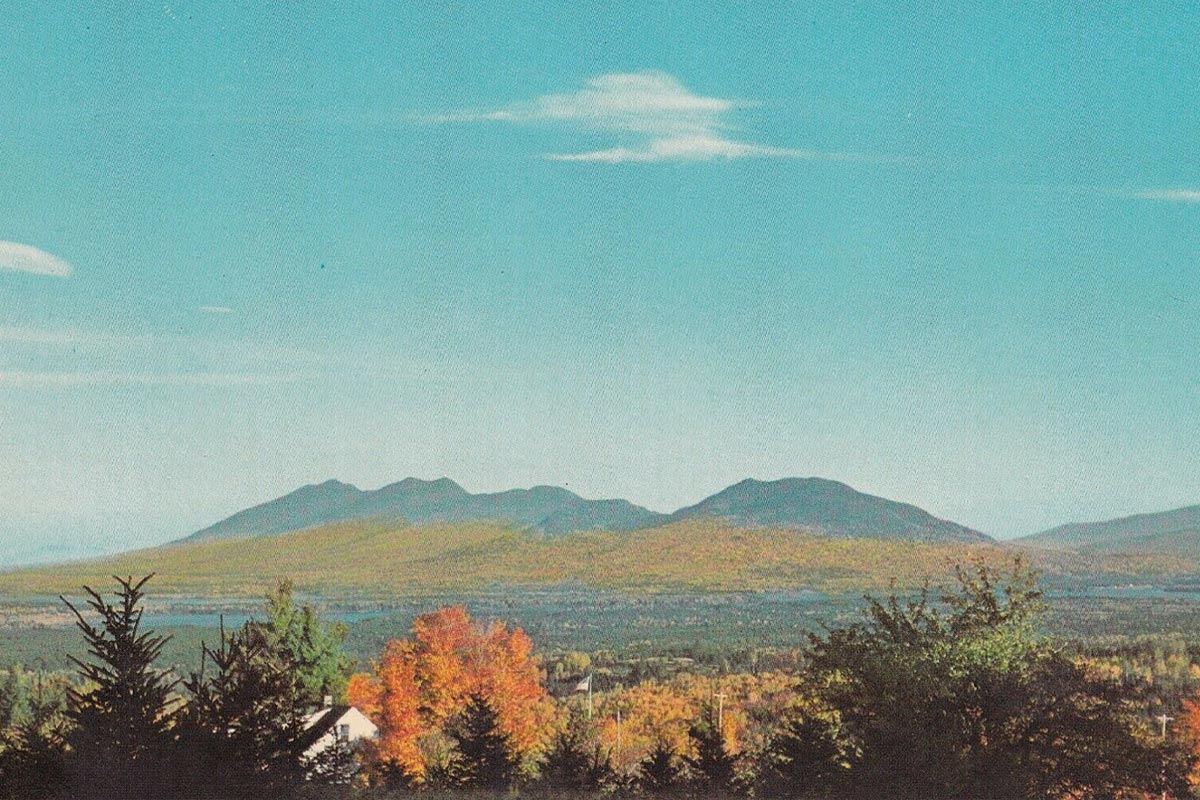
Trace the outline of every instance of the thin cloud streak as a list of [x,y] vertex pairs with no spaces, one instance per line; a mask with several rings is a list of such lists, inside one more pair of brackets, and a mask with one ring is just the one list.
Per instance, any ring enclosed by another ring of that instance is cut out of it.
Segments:
[[0,326],[0,342],[57,345],[63,346],[89,344],[103,345],[134,342],[136,338],[102,334],[88,334],[73,330],[52,330],[7,326]]
[[1176,188],[1174,189],[1146,189],[1138,192],[1135,196],[1140,199],[1182,203],[1200,203],[1200,189],[1188,189]]
[[198,310],[204,313],[221,315],[232,314],[233,310],[231,307],[221,306],[203,305],[205,306],[200,306]]
[[573,92],[549,94],[498,109],[458,111],[424,116],[419,119],[434,124],[484,122],[562,126],[589,133],[604,133],[635,140],[629,144],[580,152],[542,154],[545,159],[564,162],[645,163],[672,161],[695,162],[757,158],[899,163],[904,159],[889,159],[850,153],[832,153],[767,145],[732,137],[737,128],[729,118],[738,109],[758,105],[750,101],[704,96],[693,93],[671,74],[655,71],[601,75],[587,80],[584,87]]
[[[72,329],[46,329],[0,325],[0,343],[53,353],[65,349],[87,352],[93,364],[102,356],[104,364],[112,364],[115,357],[131,365],[145,363],[148,357],[164,359],[167,367],[182,375],[206,375],[223,377],[232,383],[253,381],[232,378],[237,375],[266,375],[265,383],[281,382],[280,374],[313,381],[351,370],[356,376],[372,378],[408,378],[419,374],[426,380],[448,380],[447,362],[443,359],[432,361],[407,360],[402,363],[391,363],[365,353],[318,352],[289,346],[232,339],[217,340],[165,335],[128,335]],[[158,373],[104,369],[67,372],[13,372],[0,374],[0,385],[73,384],[116,382],[112,376],[126,376],[128,383],[200,383],[194,379],[169,379]]]
[[304,365],[337,364],[345,360],[342,356],[279,345],[239,340],[215,340],[166,335],[129,335],[71,329],[46,329],[11,326],[0,326],[0,342],[58,347],[75,347],[162,352],[171,350],[200,356],[227,357],[241,361]]
[[51,254],[32,246],[20,243],[0,240],[0,270],[15,271],[47,276],[64,278],[72,275],[73,269],[69,263]]
[[202,386],[221,387],[254,386],[302,381],[311,379],[313,375],[306,373],[273,374],[219,373],[164,373],[142,372],[87,371],[65,372],[10,371],[0,371],[0,387],[15,388],[60,388],[84,386]]
[[690,137],[654,140],[642,149],[620,147],[572,154],[548,154],[544,156],[547,160],[613,163],[647,163],[667,161],[701,161],[775,157],[812,161],[824,161],[857,163],[916,164],[915,159],[882,157],[850,152],[831,152],[806,149],[776,147],[704,137]]

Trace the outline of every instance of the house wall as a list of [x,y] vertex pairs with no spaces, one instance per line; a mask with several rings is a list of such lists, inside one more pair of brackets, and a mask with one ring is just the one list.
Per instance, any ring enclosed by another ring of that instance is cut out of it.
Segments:
[[364,739],[375,739],[378,735],[378,727],[357,709],[352,708],[341,716],[330,731],[315,742],[305,753],[306,758],[314,757],[330,747],[334,744],[337,730],[340,725],[350,725],[349,740],[351,744]]

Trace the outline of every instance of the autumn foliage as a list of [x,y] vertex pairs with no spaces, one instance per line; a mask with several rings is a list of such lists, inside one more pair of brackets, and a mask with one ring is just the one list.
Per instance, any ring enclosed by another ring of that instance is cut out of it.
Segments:
[[422,781],[427,769],[445,747],[445,731],[476,695],[485,698],[497,713],[500,726],[516,748],[518,756],[529,758],[539,753],[554,724],[555,708],[542,683],[540,669],[532,651],[532,642],[520,628],[510,629],[498,621],[486,626],[472,621],[463,607],[447,607],[415,619],[412,638],[389,643],[370,674],[355,674],[348,685],[348,699],[378,723],[382,732],[373,757],[398,769],[412,780]]

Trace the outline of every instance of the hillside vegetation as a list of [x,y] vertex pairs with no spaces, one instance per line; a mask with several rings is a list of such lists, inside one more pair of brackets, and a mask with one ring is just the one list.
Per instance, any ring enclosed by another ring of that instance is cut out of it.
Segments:
[[[110,575],[156,573],[159,592],[216,596],[257,596],[280,576],[294,579],[299,590],[333,596],[410,597],[472,591],[501,586],[571,584],[646,592],[695,591],[753,591],[803,588],[834,592],[881,588],[894,580],[901,586],[916,586],[926,578],[945,579],[954,564],[976,557],[992,563],[1010,559],[1017,549],[997,544],[942,544],[866,539],[833,539],[794,529],[739,528],[714,519],[696,519],[641,531],[584,533],[549,539],[493,524],[437,524],[409,526],[383,521],[341,523],[273,537],[164,546],[103,559],[0,574],[0,595],[52,595],[82,584],[106,581]],[[1030,550],[1032,564],[1052,578],[1111,577],[1182,574],[1196,571],[1193,560],[1159,555],[1110,557]]]
[[1099,522],[1064,525],[1023,538],[1020,543],[1042,548],[1097,553],[1153,553],[1196,557],[1200,552],[1200,505],[1168,511],[1130,516]]

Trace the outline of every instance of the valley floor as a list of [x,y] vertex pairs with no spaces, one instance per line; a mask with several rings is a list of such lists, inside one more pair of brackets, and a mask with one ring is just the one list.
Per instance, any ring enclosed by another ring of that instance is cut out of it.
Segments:
[[[343,603],[313,598],[326,618],[342,621],[348,628],[347,649],[364,664],[389,640],[406,635],[415,617],[444,605],[464,605],[476,619],[504,619],[525,629],[544,653],[609,651],[621,662],[653,670],[720,668],[757,650],[782,651],[803,646],[809,634],[856,618],[863,599],[858,593],[831,595],[809,592],[699,593],[640,595],[575,587],[519,588],[483,593],[395,599],[387,603]],[[1045,632],[1057,638],[1086,643],[1113,643],[1165,636],[1200,644],[1200,592],[1145,586],[1077,588],[1050,592],[1043,624]],[[42,598],[37,602],[0,600],[0,669],[12,664],[42,665],[50,669],[66,669],[79,638],[60,602]],[[168,632],[173,636],[164,653],[164,662],[194,669],[200,641],[214,641],[222,621],[233,628],[260,610],[262,601],[180,597],[152,602],[144,618],[147,627]]]

